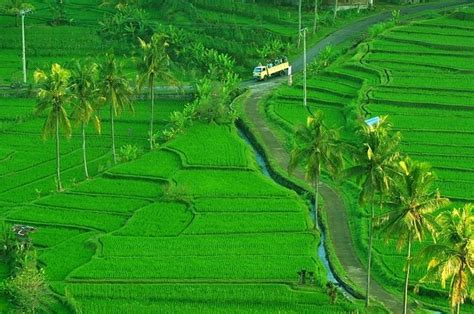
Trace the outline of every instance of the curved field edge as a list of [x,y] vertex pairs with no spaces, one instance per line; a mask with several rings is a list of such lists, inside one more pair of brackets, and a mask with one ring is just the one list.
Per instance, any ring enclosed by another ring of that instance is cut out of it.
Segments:
[[[139,298],[122,303],[118,296],[115,305],[111,302],[99,302],[102,288],[123,284],[126,290],[135,291],[141,284],[155,286],[160,282],[169,282],[181,287],[198,282],[207,282],[202,285],[209,289],[224,281],[235,281],[237,285],[242,282],[266,285],[269,281],[299,288],[296,273],[299,269],[315,270],[315,286],[306,292],[305,286],[301,288],[307,298],[302,308],[324,308],[328,300],[324,293],[325,272],[315,255],[319,237],[312,232],[306,204],[291,191],[278,186],[258,172],[253,159],[231,125],[218,132],[221,127],[197,125],[184,135],[196,138],[202,127],[207,129],[207,135],[226,136],[236,143],[225,147],[232,161],[235,149],[247,161],[234,168],[231,163],[216,169],[212,162],[196,167],[185,162],[196,150],[190,145],[177,145],[179,152],[165,148],[148,153],[133,161],[119,164],[93,179],[78,184],[65,193],[54,193],[4,213],[9,224],[23,222],[39,228],[32,238],[39,251],[39,260],[46,270],[46,276],[57,292],[75,300],[84,309],[111,311],[115,309],[147,307],[148,298]],[[96,284],[99,297],[76,295],[72,286],[77,287],[82,284]],[[204,143],[208,150],[224,157],[220,144]],[[284,299],[280,302],[284,308],[299,307],[299,291],[287,306]],[[206,299],[187,302],[198,308],[212,309],[213,305],[205,305]],[[147,254],[129,256],[123,251],[128,247]],[[355,309],[353,305],[344,301],[332,309]],[[260,301],[254,304],[247,299],[249,310],[261,308]],[[160,301],[164,307],[176,304],[174,299]],[[283,200],[269,207],[265,199]],[[215,174],[230,181],[215,181]],[[307,246],[295,245],[303,240]],[[179,243],[166,240],[183,239]],[[239,302],[230,303],[240,307]],[[63,239],[54,239],[61,234]],[[194,240],[201,236],[203,241]],[[269,298],[268,304],[275,301]],[[219,309],[218,301],[214,306]]]
[[[362,64],[358,67],[365,67],[369,71],[375,70],[380,72],[379,79],[372,80],[368,83],[362,84],[359,93],[354,93],[353,99],[356,105],[361,105],[362,113],[369,115],[383,114],[383,111],[376,110],[374,111],[370,109],[378,103],[373,100],[373,96],[370,92],[373,88],[374,84],[382,86],[392,86],[394,79],[401,75],[409,78],[409,67],[403,68],[397,68],[393,70],[389,68],[384,68],[383,63],[377,62],[373,63],[366,57],[369,53],[375,55],[378,53],[377,49],[370,42],[369,45],[364,47],[365,43],[358,49],[359,55],[356,50],[353,58],[347,57],[343,58],[330,68],[327,72],[323,72],[321,77],[324,78],[336,75],[344,74],[343,78],[352,77],[362,77],[366,75],[361,72],[356,73],[348,66],[355,62],[359,62]],[[359,210],[357,204],[350,200],[348,203],[351,212],[355,214],[351,219],[351,223],[353,232],[354,246],[359,249],[357,250],[363,262],[365,259],[365,252],[367,243],[355,239],[360,239],[360,234],[365,234],[366,226],[360,223],[360,219],[366,217],[366,214],[364,210]],[[397,263],[392,261],[389,263],[376,256],[376,269],[379,269],[375,274],[379,281],[387,283],[391,283],[391,290],[395,292],[398,290],[394,287],[400,287],[402,278],[394,278],[394,274],[400,274],[402,268],[398,266],[394,267]],[[286,101],[284,99],[278,98],[278,92],[275,100],[273,96],[272,100],[267,102],[266,111],[269,118],[272,121],[282,130],[285,137],[291,134],[295,123],[288,123],[288,116],[284,120],[281,114],[275,113],[275,103]],[[454,197],[457,205],[463,198],[468,201],[469,197],[466,194],[469,189],[463,188],[464,194],[461,190],[458,194],[451,187],[448,191],[448,196]],[[440,92],[444,93],[445,97],[449,97],[449,92],[458,93],[459,88],[459,84],[443,84],[445,85],[439,88]],[[431,157],[427,159],[433,153],[423,154],[415,154],[416,152],[412,149],[409,154],[414,154],[418,159],[420,155],[425,160],[432,162],[436,170],[441,169],[439,164],[441,160],[436,160]],[[412,78],[410,88],[416,88],[416,82],[426,82],[426,76],[421,68],[413,67],[414,70],[421,70],[421,74],[425,76],[416,81],[416,75],[411,74]],[[348,195],[347,199],[352,199],[356,193],[357,195],[357,188],[353,187],[346,190],[348,188],[343,188],[344,194]],[[403,110],[398,109],[395,115],[397,119],[394,122],[395,127],[397,127],[397,122],[402,121],[407,118],[402,115]],[[426,289],[432,292],[424,292],[434,296],[443,295],[443,292],[438,291],[433,285]],[[422,116],[411,114],[410,119],[412,119],[411,127],[405,128],[402,130],[402,134],[406,133],[414,125],[417,117],[424,118]],[[440,174],[439,185],[442,192],[448,181],[442,178],[447,174],[444,172]],[[430,129],[427,129],[420,126],[414,131],[423,131],[434,132],[433,122],[432,124],[427,123]],[[469,129],[469,125],[473,125],[472,123],[460,124],[452,123],[451,127]],[[294,122],[296,118],[303,123],[306,117],[294,110]],[[472,160],[471,162],[467,162],[461,167],[463,171],[472,171]],[[461,85],[461,87],[465,93],[472,92],[467,85]],[[451,165],[449,166],[443,165],[443,169],[447,167],[453,171],[458,171],[455,165]],[[394,97],[405,97],[406,93],[403,93],[401,89]],[[442,73],[437,73],[433,81],[430,81],[433,83],[443,75]],[[421,114],[425,108],[418,107],[416,114]],[[462,143],[463,147],[462,150],[465,150],[465,145],[469,145],[470,141],[464,141]],[[422,296],[420,296],[423,302],[429,303],[429,299]],[[430,94],[433,90],[433,87],[436,88],[437,84],[430,84]],[[462,107],[465,110],[470,110],[471,108],[467,102],[466,106]],[[449,141],[447,136],[439,140],[442,141]],[[417,52],[423,51],[424,46],[420,46]],[[399,79],[396,81],[398,86],[403,81]],[[403,259],[403,252],[398,258],[399,261]],[[449,125],[449,122],[443,120],[443,125]],[[409,138],[408,144],[411,145],[413,140]],[[462,102],[464,99],[455,99],[455,101]],[[322,111],[327,111],[324,106],[318,106],[324,110]],[[380,38],[376,38],[375,42],[381,42]],[[447,154],[442,156],[444,158],[449,156],[449,151]],[[402,149],[408,148],[409,146],[405,144]],[[408,28],[411,26],[402,26],[399,28]],[[388,104],[388,100],[384,100],[383,104]],[[346,118],[345,122],[350,124],[350,121]],[[422,41],[422,37],[418,37],[418,41]],[[436,306],[440,306],[440,302],[436,302]],[[416,62],[416,59],[410,61],[410,63]],[[454,75],[448,73],[448,78]],[[311,107],[311,97],[308,101]],[[455,110],[460,107],[450,107]],[[420,140],[415,144],[420,146]],[[317,105],[313,105],[313,109],[317,107]],[[397,115],[401,115],[399,121]],[[446,119],[446,115],[444,115],[442,119]],[[348,139],[350,135],[345,134]],[[394,111],[389,114],[393,115],[395,111]],[[381,268],[386,270],[384,271],[380,271]],[[467,184],[471,184],[470,179]],[[388,274],[387,271],[388,269],[391,269]],[[310,83],[309,87],[314,86]],[[440,21],[437,25],[441,25]],[[451,85],[453,89],[449,89]],[[412,103],[416,103],[415,99]],[[417,149],[415,145],[413,149]],[[462,155],[461,157],[460,161],[462,162]],[[415,274],[415,278],[419,275]],[[461,188],[461,183],[460,186],[456,188]],[[442,19],[444,18],[438,18],[438,20]],[[386,38],[383,36],[382,40]],[[454,156],[453,162],[456,157]],[[429,20],[432,24],[432,20]],[[464,98],[467,100],[470,98]],[[467,179],[465,175],[463,177]],[[466,183],[465,179],[463,182]],[[466,133],[467,135],[471,133]],[[461,139],[459,141],[461,144]]]

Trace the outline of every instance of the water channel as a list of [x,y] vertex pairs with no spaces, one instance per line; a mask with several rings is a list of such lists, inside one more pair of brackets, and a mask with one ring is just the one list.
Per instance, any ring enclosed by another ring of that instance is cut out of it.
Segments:
[[[317,249],[317,254],[326,271],[327,275],[327,281],[334,283],[340,292],[347,298],[355,298],[352,292],[346,289],[344,284],[339,281],[334,274],[330,266],[328,256],[325,245],[326,236],[322,228],[321,229],[318,221],[317,226],[320,233],[320,237],[321,241]],[[244,131],[238,128],[238,132],[241,138],[249,145],[253,152],[255,156],[256,161],[260,168],[263,174],[273,180],[270,174],[265,158],[259,152],[247,136]],[[314,204],[312,204],[311,211],[308,213],[311,217],[312,221],[314,221]],[[280,183],[274,181],[278,184]]]

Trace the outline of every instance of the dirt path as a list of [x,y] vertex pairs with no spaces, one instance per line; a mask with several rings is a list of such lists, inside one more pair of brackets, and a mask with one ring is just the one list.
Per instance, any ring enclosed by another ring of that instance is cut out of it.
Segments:
[[[342,201],[338,194],[332,189],[323,183],[320,187],[321,196],[324,198],[327,209],[329,229],[328,228],[337,256],[345,270],[348,277],[359,287],[365,289],[367,273],[365,269],[357,257],[352,245],[352,241],[349,228],[346,210]],[[282,142],[278,139],[267,125],[265,118],[260,113],[257,105],[261,99],[271,92],[272,89],[278,85],[281,80],[266,83],[251,89],[251,94],[245,104],[245,113],[255,126],[264,142],[265,147],[283,169],[287,168],[289,159],[289,155]],[[371,284],[371,296],[382,303],[394,313],[398,313],[402,307],[402,302],[390,294],[374,281],[372,279]],[[301,171],[297,171],[295,175],[304,180],[304,175]]]
[[[339,195],[329,186],[322,184],[320,192],[325,201],[328,218],[328,231],[333,242],[337,257],[344,268],[349,278],[359,287],[365,290],[367,273],[357,256],[353,248],[351,235],[348,224],[347,212]],[[262,83],[250,83],[246,84],[252,91],[244,106],[245,113],[257,130],[264,143],[265,147],[283,169],[287,168],[289,156],[283,144],[268,126],[264,116],[260,112],[258,106],[259,101],[279,85],[287,81],[285,79],[277,79]],[[328,36],[307,52],[308,62],[319,55],[327,44],[336,45],[350,39],[355,39],[363,33],[369,26],[389,18],[391,13],[387,12],[356,22]],[[371,280],[371,296],[383,304],[394,313],[400,313],[402,309],[402,300],[389,293],[376,282]],[[405,8],[401,10],[401,15],[411,14],[434,9],[440,9],[459,4],[472,3],[472,0],[459,0],[457,1],[447,1]],[[303,61],[302,57],[293,62],[293,68],[296,72],[302,69]],[[304,176],[300,171],[294,174],[304,180]]]

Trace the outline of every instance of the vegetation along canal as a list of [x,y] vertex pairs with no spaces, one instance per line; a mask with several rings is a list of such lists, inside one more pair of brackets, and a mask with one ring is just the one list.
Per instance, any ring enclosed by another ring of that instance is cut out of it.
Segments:
[[[337,279],[332,270],[330,266],[328,256],[325,245],[325,240],[326,238],[324,228],[319,227],[319,221],[317,228],[321,233],[321,240],[317,249],[317,254],[319,258],[324,266],[326,270],[327,275],[326,276],[327,282],[331,282],[335,284],[343,295],[347,298],[355,297],[352,292],[346,289],[344,284]],[[258,150],[242,128],[238,126],[238,132],[240,136],[250,147],[255,155],[255,159],[261,170],[264,175],[268,177],[273,179],[270,174],[268,166],[264,157]],[[313,202],[311,202],[312,209],[309,213],[313,222],[314,220],[314,213]],[[275,181],[277,184],[281,184],[279,182]]]

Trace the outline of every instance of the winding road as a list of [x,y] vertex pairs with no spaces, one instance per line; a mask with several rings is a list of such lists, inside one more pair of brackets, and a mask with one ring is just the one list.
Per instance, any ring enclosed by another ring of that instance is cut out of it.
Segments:
[[[332,239],[336,254],[348,277],[356,286],[365,291],[366,285],[367,272],[354,251],[351,235],[349,228],[346,208],[337,191],[323,183],[320,188],[320,192],[324,200],[327,211],[330,238]],[[258,106],[261,99],[267,96],[274,89],[287,80],[280,78],[260,83],[248,81],[242,84],[250,89],[251,93],[244,105],[245,114],[254,126],[268,153],[274,158],[281,168],[287,169],[289,158],[289,154],[283,143],[268,126],[265,118]],[[388,19],[392,16],[390,12],[384,12],[353,23],[329,35],[307,51],[307,58],[308,62],[317,57],[322,50],[329,44],[334,46],[349,40],[355,40],[360,37],[369,26]],[[380,284],[371,280],[371,297],[384,305],[394,313],[402,313],[402,300],[386,291]],[[401,16],[418,13],[425,11],[441,9],[474,2],[474,0],[452,0],[401,8]],[[303,70],[303,56],[292,62],[294,72]],[[305,179],[302,171],[294,173],[298,178]]]

